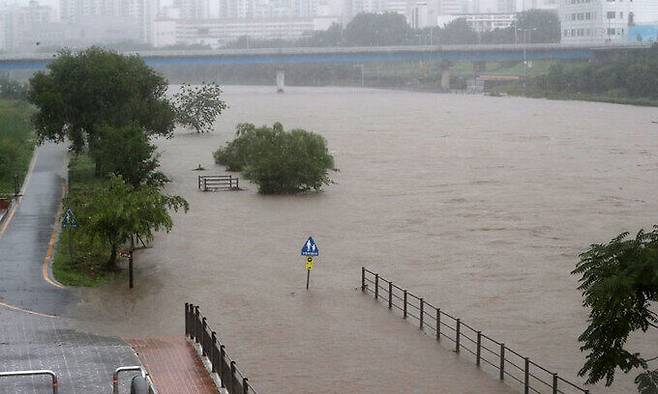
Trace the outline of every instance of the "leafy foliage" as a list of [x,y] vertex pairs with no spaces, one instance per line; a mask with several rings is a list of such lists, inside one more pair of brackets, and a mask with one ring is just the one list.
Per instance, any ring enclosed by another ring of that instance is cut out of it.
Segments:
[[638,353],[633,353],[624,348],[631,332],[639,331],[645,332],[650,328],[657,328],[658,317],[650,308],[650,303],[658,300],[658,225],[651,232],[639,231],[634,240],[628,237],[629,233],[622,233],[606,244],[594,244],[586,251],[580,255],[580,261],[572,273],[581,275],[579,288],[583,294],[583,305],[590,309],[589,318],[589,325],[579,338],[582,343],[581,351],[587,351],[586,361],[579,374],[587,377],[587,383],[595,383],[603,379],[609,385],[613,384],[616,367],[626,373],[635,368],[648,368],[647,360]]
[[76,53],[66,50],[60,51],[54,61],[49,64],[46,72],[37,72],[30,80],[28,99],[40,109],[34,117],[34,123],[39,141],[48,140],[62,142],[66,136],[71,140],[73,149],[80,153],[87,143],[92,150],[96,147],[98,129],[104,125],[118,127],[129,125],[137,125],[143,128],[148,135],[170,136],[173,130],[175,113],[165,95],[167,87],[166,80],[149,67],[137,56],[125,56],[112,51],[95,47]]
[[14,176],[18,175],[20,183],[27,171],[34,147],[34,138],[29,118],[32,112],[27,103],[7,100],[0,100],[0,192],[14,192]]
[[637,384],[639,393],[642,394],[658,394],[658,370],[654,370],[652,371],[646,371],[636,377],[635,382]]
[[86,203],[86,209],[89,215],[80,221],[80,229],[88,238],[92,242],[101,242],[109,247],[110,255],[105,268],[112,270],[115,266],[118,248],[136,233],[146,240],[152,240],[154,232],[162,230],[169,232],[173,225],[168,209],[188,211],[189,205],[182,197],[163,195],[156,187],[147,185],[136,189],[125,183],[120,176],[111,176],[91,197]]
[[154,145],[149,143],[148,139],[143,130],[135,126],[128,126],[117,128],[103,126],[98,131],[100,142],[97,149],[92,153],[100,162],[104,171],[119,175],[129,184],[135,188],[145,184],[160,187],[169,181],[165,175],[157,170],[159,166],[159,156]]
[[176,114],[176,122],[182,125],[194,128],[198,134],[212,131],[212,126],[216,118],[228,107],[225,101],[220,98],[222,91],[220,87],[214,83],[205,83],[200,86],[192,86],[188,84],[182,85],[179,92],[174,95],[173,102]]
[[299,129],[286,132],[280,123],[275,123],[272,128],[264,127],[257,128],[251,124],[242,124],[238,126],[235,139],[227,144],[226,148],[220,148],[214,155],[216,162],[227,166],[229,170],[243,171],[244,176],[254,181],[259,187],[259,192],[266,194],[279,193],[295,193],[313,190],[320,190],[322,186],[331,183],[327,172],[334,167],[333,158],[328,152],[325,139],[317,134]]

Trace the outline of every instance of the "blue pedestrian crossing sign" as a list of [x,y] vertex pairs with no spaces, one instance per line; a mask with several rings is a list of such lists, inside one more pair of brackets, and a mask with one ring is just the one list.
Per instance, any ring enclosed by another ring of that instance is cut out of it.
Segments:
[[307,241],[304,244],[301,250],[301,255],[304,256],[319,256],[319,250],[315,241],[312,237],[309,237]]
[[65,213],[62,222],[62,228],[77,228],[78,224],[77,221],[74,216],[72,210],[68,208]]

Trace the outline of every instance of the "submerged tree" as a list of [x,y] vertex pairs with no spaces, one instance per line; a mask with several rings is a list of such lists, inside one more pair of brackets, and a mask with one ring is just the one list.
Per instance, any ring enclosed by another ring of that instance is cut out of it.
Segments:
[[179,92],[174,95],[173,102],[176,114],[176,122],[184,126],[191,127],[195,129],[197,133],[201,133],[210,132],[215,119],[228,107],[225,101],[220,98],[222,90],[215,82],[196,86],[192,86],[188,84],[182,85]]
[[583,305],[589,309],[589,325],[579,338],[582,343],[581,351],[587,351],[586,361],[579,374],[587,377],[587,384],[593,384],[605,379],[606,386],[613,384],[616,368],[626,373],[639,367],[644,371],[635,379],[641,393],[658,393],[658,369],[652,369],[650,363],[658,360],[658,353],[647,357],[626,348],[626,343],[630,335],[636,332],[646,332],[651,329],[658,329],[658,316],[651,309],[651,303],[658,300],[658,225],[651,232],[639,231],[634,240],[628,237],[629,233],[622,233],[606,244],[594,244],[586,251],[580,255],[580,262],[572,273],[581,275],[579,288],[583,293]]

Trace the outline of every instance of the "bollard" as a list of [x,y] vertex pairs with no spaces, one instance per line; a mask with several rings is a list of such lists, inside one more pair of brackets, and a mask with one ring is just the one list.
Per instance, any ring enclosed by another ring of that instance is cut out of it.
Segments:
[[530,366],[529,363],[529,359],[530,358],[526,357],[524,359],[525,363],[524,380],[524,394],[529,394],[529,387],[530,389],[529,382],[529,370]]
[[477,331],[477,340],[476,359],[476,364],[479,368],[481,364],[481,335],[482,337],[481,331]]
[[388,308],[391,309],[392,309],[392,282],[388,282]]
[[404,319],[408,318],[407,317],[407,290],[405,290],[407,289],[403,290],[404,298],[403,316]]
[[424,320],[424,299],[422,298],[420,298],[420,302],[419,319],[419,326],[420,330],[423,330]]
[[504,380],[505,357],[505,346],[502,342],[500,345],[500,380]]
[[461,323],[459,318],[457,318],[456,321],[456,344],[455,342],[456,347],[455,352],[458,353],[460,352],[460,335]]
[[441,329],[441,315],[440,308],[437,308],[436,311],[436,337],[437,341],[440,341]]
[[552,390],[553,394],[558,394],[558,375],[557,373],[553,373],[552,375],[553,379]]
[[375,290],[374,295],[375,293],[375,299],[378,300],[379,288],[379,274],[375,274]]

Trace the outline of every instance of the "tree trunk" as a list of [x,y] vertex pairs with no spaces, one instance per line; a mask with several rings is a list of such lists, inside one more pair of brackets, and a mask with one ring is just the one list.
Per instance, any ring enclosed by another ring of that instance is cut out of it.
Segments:
[[117,269],[116,263],[117,257],[117,250],[118,248],[116,244],[112,244],[111,249],[111,254],[109,259],[107,265],[108,270],[112,271],[116,271]]
[[95,177],[101,177],[102,171],[102,167],[100,159],[96,158],[95,161]]

